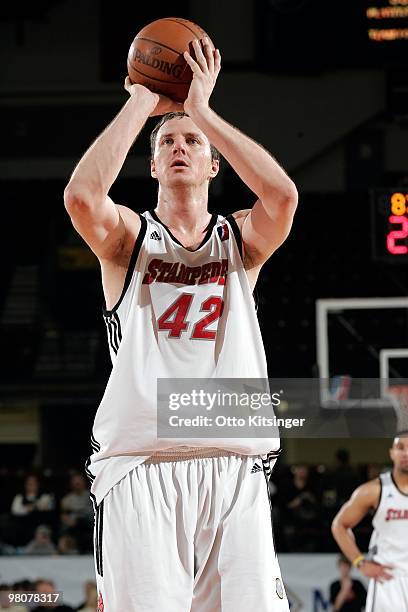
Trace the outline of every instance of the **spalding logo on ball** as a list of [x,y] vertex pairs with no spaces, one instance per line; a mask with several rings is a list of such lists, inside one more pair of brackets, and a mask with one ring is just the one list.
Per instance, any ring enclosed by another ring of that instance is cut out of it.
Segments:
[[[131,81],[145,86],[152,91],[163,94],[178,102],[184,102],[187,97],[193,74],[182,54],[187,50],[194,57],[192,42],[195,39],[209,38],[205,31],[196,24],[188,20],[176,17],[159,19],[147,25],[137,34],[130,47],[127,62],[128,73]],[[213,42],[209,39],[210,44],[214,50]]]

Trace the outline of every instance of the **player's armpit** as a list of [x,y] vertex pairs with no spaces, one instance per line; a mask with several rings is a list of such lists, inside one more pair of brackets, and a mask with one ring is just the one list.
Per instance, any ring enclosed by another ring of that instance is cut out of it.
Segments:
[[115,260],[126,248],[127,241],[133,245],[140,229],[140,217],[127,207],[116,205],[108,195],[102,203],[94,204],[72,194],[64,193],[65,206],[74,227],[100,260]]
[[262,265],[285,240],[289,233],[293,222],[293,218],[297,205],[297,193],[295,187],[293,193],[289,193],[285,198],[269,202],[257,201],[247,216],[242,224],[241,234],[245,252],[253,267]]

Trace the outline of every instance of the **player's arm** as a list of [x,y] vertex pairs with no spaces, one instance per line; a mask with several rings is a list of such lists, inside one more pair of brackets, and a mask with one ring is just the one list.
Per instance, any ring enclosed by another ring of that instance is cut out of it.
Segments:
[[218,52],[214,54],[208,44],[203,43],[203,48],[194,40],[195,62],[187,52],[185,57],[194,73],[192,84],[184,107],[193,120],[230,164],[243,181],[254,193],[258,198],[254,206],[242,222],[241,230],[247,269],[262,265],[283,242],[289,234],[297,204],[298,197],[296,188],[293,182],[268,151],[217,115],[209,106],[208,101],[220,69],[220,56]]
[[348,502],[344,504],[332,522],[332,534],[343,554],[352,562],[361,558],[361,563],[357,566],[363,575],[374,578],[381,581],[390,579],[392,576],[387,570],[392,568],[372,561],[363,560],[363,556],[356,544],[352,529],[367,515],[369,511],[377,507],[380,499],[381,491],[381,486],[379,480],[377,479],[362,485],[355,490]]
[[130,148],[149,116],[162,114],[172,110],[180,110],[181,105],[172,102],[168,99],[152,92],[140,85],[132,85],[127,77],[125,87],[130,96],[118,114],[86,152],[75,169],[64,192],[64,203],[75,228],[99,258],[105,260],[112,260],[123,251],[127,238],[133,244],[140,228],[140,218],[128,208],[116,206],[108,194],[122,167]]

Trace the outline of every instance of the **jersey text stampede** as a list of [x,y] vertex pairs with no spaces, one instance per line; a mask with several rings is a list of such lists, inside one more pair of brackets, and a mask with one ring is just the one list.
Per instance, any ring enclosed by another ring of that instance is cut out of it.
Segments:
[[174,284],[178,283],[186,285],[197,285],[209,283],[216,283],[220,285],[225,285],[228,272],[228,260],[225,259],[204,264],[201,266],[190,267],[178,262],[174,263],[170,263],[160,259],[153,259],[149,262],[148,269],[143,279],[143,284],[150,284],[154,282],[170,283]]

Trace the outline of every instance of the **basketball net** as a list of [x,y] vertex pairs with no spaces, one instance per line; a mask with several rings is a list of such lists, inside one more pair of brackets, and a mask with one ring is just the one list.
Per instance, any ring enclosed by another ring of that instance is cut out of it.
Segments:
[[405,431],[408,430],[408,385],[396,385],[387,389],[387,395],[391,400],[396,412],[397,422],[397,432]]

